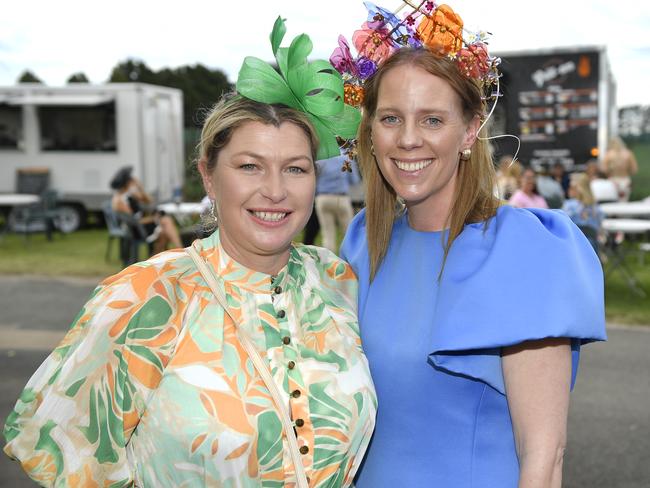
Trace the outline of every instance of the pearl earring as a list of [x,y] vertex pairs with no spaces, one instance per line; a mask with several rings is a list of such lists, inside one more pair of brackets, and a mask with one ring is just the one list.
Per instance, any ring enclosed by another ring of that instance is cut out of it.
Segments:
[[463,161],[467,161],[471,158],[471,154],[472,152],[470,148],[465,148],[460,154],[460,160]]

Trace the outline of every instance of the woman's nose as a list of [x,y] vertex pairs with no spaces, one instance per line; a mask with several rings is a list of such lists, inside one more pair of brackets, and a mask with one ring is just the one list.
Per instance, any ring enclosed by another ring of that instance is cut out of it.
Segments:
[[398,143],[399,147],[406,149],[410,149],[415,148],[420,146],[422,142],[419,131],[415,124],[415,123],[406,121],[401,127],[399,132]]
[[270,172],[264,177],[261,188],[261,192],[264,197],[275,203],[282,201],[287,195],[287,191],[288,187],[283,174],[280,172]]

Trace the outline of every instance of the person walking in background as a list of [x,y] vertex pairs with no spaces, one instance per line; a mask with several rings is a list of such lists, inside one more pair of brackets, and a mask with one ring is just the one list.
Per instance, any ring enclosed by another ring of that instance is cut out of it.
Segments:
[[638,165],[634,153],[628,149],[623,141],[620,137],[616,136],[610,140],[609,147],[602,161],[602,170],[606,175],[617,187],[619,197],[619,201],[628,201],[631,191],[631,177],[638,172]]
[[589,178],[586,173],[573,173],[570,178],[569,197],[564,203],[562,209],[583,232],[593,246],[595,251],[598,252],[598,236],[604,215],[597,204],[591,191]]
[[520,179],[519,187],[508,201],[511,206],[521,208],[540,208],[547,209],[548,205],[544,197],[540,195],[537,189],[537,180],[535,171],[532,168],[528,167],[523,172]]
[[519,186],[519,181],[522,171],[522,167],[519,161],[513,161],[513,157],[510,155],[505,155],[499,159],[497,173],[497,189],[499,198],[503,200],[508,200],[512,196]]
[[340,154],[332,158],[317,161],[318,173],[315,206],[318,219],[321,228],[322,246],[334,252],[338,251],[338,232],[343,235],[354,215],[350,193],[350,186],[359,183],[360,179],[356,163],[351,165],[352,172],[342,170],[346,157]]

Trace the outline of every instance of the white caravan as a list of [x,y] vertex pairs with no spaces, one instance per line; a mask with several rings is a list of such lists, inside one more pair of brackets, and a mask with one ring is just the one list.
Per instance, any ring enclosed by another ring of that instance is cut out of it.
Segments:
[[73,230],[83,223],[88,212],[101,211],[101,203],[110,196],[110,181],[119,168],[129,165],[134,167],[134,175],[141,180],[146,190],[159,201],[170,200],[183,185],[183,93],[177,89],[139,83],[112,83],[101,85],[71,84],[60,88],[31,83],[0,87],[0,193],[16,193],[18,170],[45,169],[49,172],[49,188],[58,191],[59,205],[64,209],[66,230]]

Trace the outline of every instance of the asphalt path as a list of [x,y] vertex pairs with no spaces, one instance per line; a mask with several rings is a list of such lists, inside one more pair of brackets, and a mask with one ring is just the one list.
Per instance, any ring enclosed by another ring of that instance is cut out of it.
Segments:
[[[608,328],[609,342],[589,345],[583,348],[578,380],[572,396],[569,423],[569,443],[565,459],[564,488],[650,488],[650,327],[622,327],[613,325]],[[0,420],[4,423],[25,383],[65,332],[99,280],[0,276]],[[17,464],[0,454],[0,487],[22,488],[34,486],[22,473]]]

